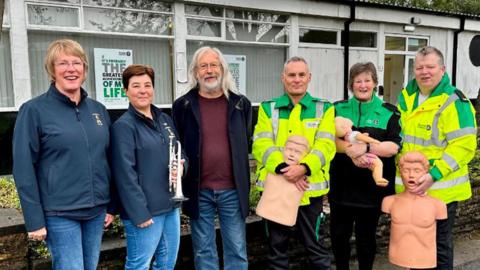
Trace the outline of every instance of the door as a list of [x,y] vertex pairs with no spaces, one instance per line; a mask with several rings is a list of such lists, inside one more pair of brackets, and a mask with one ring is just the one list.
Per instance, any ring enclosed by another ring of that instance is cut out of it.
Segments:
[[428,44],[428,38],[424,37],[417,37],[393,35],[385,36],[384,72],[384,100],[393,104],[397,104],[397,98],[402,89],[408,84],[408,82],[414,78],[414,66],[415,52],[420,48]]
[[405,55],[395,54],[386,54],[384,58],[384,101],[394,104],[397,102],[397,98],[399,94],[403,88],[405,80],[404,68],[406,59]]

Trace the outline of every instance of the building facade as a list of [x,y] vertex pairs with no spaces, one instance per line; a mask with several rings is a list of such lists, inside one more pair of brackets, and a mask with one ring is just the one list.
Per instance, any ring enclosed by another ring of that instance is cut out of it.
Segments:
[[[49,82],[42,63],[48,44],[55,39],[70,38],[79,42],[88,53],[89,69],[84,87],[91,97],[105,102],[108,109],[125,109],[128,105],[118,82],[118,76],[128,63],[150,64],[156,71],[155,88],[155,104],[168,109],[174,99],[184,93],[187,81],[188,65],[195,50],[204,45],[216,46],[227,55],[240,91],[248,96],[255,106],[264,100],[277,96],[283,92],[280,76],[284,62],[289,56],[298,55],[307,59],[313,75],[309,91],[314,95],[333,101],[347,98],[346,80],[348,68],[358,61],[371,61],[377,66],[379,74],[379,96],[385,100],[394,103],[399,92],[408,80],[412,78],[414,53],[420,46],[433,45],[445,53],[447,69],[458,87],[471,99],[476,98],[480,87],[480,21],[478,17],[391,6],[387,7],[366,1],[260,0],[191,0],[179,1],[133,0],[6,0],[0,42],[0,151],[3,156],[11,157],[10,139],[16,112],[24,102],[47,91]],[[0,161],[0,174],[8,174],[9,162]],[[115,58],[116,52],[126,57]]]

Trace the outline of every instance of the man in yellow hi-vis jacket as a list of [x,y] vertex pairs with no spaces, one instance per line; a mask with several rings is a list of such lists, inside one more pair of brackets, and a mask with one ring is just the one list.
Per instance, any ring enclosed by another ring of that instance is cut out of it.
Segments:
[[[475,111],[470,101],[464,96],[462,92],[451,85],[445,70],[443,55],[438,49],[429,46],[417,50],[414,67],[415,77],[399,95],[398,106],[401,113],[401,122],[403,137],[402,153],[414,150],[420,151],[428,157],[431,166],[428,173],[419,178],[420,185],[413,191],[420,195],[427,193],[445,202],[448,210],[448,219],[437,222],[437,269],[453,269],[453,236],[452,232],[456,210],[458,202],[470,198],[472,194],[468,173],[468,164],[474,156],[477,145]],[[401,192],[404,188],[401,181],[397,176],[396,183],[396,191]]]
[[[335,147],[334,136],[335,132],[334,121],[334,108],[332,104],[324,100],[312,97],[307,91],[311,76],[306,61],[299,57],[292,57],[285,63],[283,72],[281,76],[285,91],[284,95],[262,103],[259,109],[257,122],[254,133],[253,155],[257,161],[257,172],[258,176],[257,187],[261,192],[267,173],[282,174],[289,181],[295,184],[299,190],[306,191],[300,203],[296,224],[299,233],[308,253],[311,269],[330,269],[330,256],[324,245],[324,235],[321,224],[323,216],[322,196],[329,191],[329,165],[335,153]],[[270,221],[266,221],[266,225],[269,244],[269,269],[288,269],[288,258],[287,254],[289,235],[292,228]],[[311,151],[302,159],[298,165],[288,165],[284,163],[282,150],[287,138],[292,135],[301,135],[307,138]],[[307,175],[309,181],[305,180]]]

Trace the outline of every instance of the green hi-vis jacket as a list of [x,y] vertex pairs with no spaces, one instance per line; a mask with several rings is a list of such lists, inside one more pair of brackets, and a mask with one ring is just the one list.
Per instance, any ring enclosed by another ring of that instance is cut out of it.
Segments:
[[[439,84],[422,104],[418,105],[419,88],[415,80],[411,81],[399,96],[398,107],[401,113],[401,121],[403,137],[402,153],[415,150],[420,151],[428,157],[431,166],[429,171],[435,182],[427,193],[447,203],[464,200],[471,198],[471,188],[468,173],[468,164],[474,156],[477,147],[475,111],[472,105],[462,92],[451,85],[446,73]],[[397,172],[396,185],[396,191],[401,192],[404,188]]]
[[295,106],[286,94],[277,98],[262,103],[259,109],[258,116],[258,120],[254,130],[253,155],[257,162],[257,172],[258,176],[257,187],[259,190],[263,190],[263,184],[266,177],[267,173],[274,173],[277,166],[284,162],[282,150],[288,137],[292,135],[301,135],[307,138],[311,151],[299,162],[305,164],[309,167],[311,174],[308,179],[310,187],[305,193],[299,205],[308,205],[310,202],[309,197],[317,197],[328,193],[329,189],[329,170],[330,162],[335,154],[335,143],[334,108],[332,104],[327,101],[312,97],[308,92],[300,101]]

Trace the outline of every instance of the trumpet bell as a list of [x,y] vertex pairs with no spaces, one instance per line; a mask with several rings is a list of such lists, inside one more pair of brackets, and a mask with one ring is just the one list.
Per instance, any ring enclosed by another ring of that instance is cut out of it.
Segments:
[[177,202],[187,201],[189,199],[186,197],[182,195],[184,194],[178,194],[180,195],[176,195],[171,198],[172,201]]

